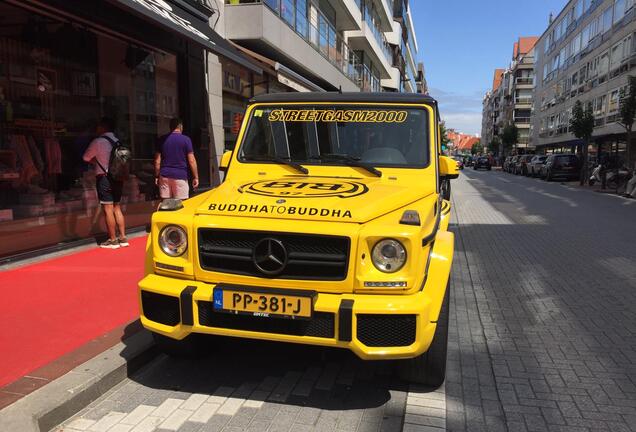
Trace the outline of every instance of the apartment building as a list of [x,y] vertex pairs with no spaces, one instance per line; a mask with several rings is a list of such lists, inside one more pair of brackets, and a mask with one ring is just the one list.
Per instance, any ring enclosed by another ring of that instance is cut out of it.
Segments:
[[403,57],[412,63],[412,69],[416,74],[416,67],[413,61],[416,51],[412,21],[406,0],[225,0],[224,15],[225,37],[256,53],[279,63],[324,90],[365,91],[400,90],[405,70],[400,70],[399,57]]
[[484,97],[483,101],[482,124],[481,135],[482,139],[482,143],[492,151],[498,152],[500,149],[491,149],[491,144],[493,141],[500,133],[498,125],[501,112],[500,110],[503,97],[500,91],[501,89],[501,83],[505,69],[495,69],[493,79],[491,90],[488,91]]
[[483,103],[482,130],[482,140],[489,151],[501,152],[502,148],[490,148],[494,138],[499,136],[507,125],[513,124],[518,128],[519,134],[518,142],[513,145],[513,151],[524,152],[534,147],[530,134],[533,99],[535,52],[535,46],[539,37],[520,37],[513,45],[512,61],[507,69],[496,69],[494,74],[492,90],[485,95]]
[[594,145],[590,146],[589,152],[594,155],[601,151],[624,153],[626,148],[625,131],[617,122],[619,118],[619,98],[636,63],[636,53],[633,41],[636,28],[636,11],[633,0],[571,0],[552,22],[537,44],[537,82],[535,90],[534,113],[532,120],[533,138],[539,148],[547,151],[558,150],[574,150],[579,142],[570,131],[569,123],[575,102],[580,100],[584,105],[593,109],[595,124],[593,136]]

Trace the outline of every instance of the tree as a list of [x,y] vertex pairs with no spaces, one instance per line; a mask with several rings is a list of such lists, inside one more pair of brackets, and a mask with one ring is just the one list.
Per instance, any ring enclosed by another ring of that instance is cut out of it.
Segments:
[[474,143],[471,148],[471,154],[474,155],[479,154],[483,154],[483,147],[480,141],[478,141]]
[[504,152],[508,149],[517,144],[519,136],[519,131],[515,124],[509,124],[504,127],[501,138],[503,144]]
[[491,141],[488,146],[489,151],[495,153],[500,151],[500,148],[501,142],[499,138],[500,137],[495,136]]
[[581,148],[582,164],[580,175],[580,184],[584,186],[587,176],[588,150],[589,144],[594,128],[594,118],[591,105],[589,105],[584,109],[580,99],[574,105],[570,122],[570,127],[574,136],[582,140]]
[[448,148],[448,144],[450,143],[450,139],[448,136],[448,131],[443,120],[440,123],[440,132],[441,142],[442,148]]
[[633,166],[634,152],[632,148],[633,125],[636,115],[636,77],[629,75],[628,80],[627,90],[621,90],[620,99],[620,106],[619,111],[621,119],[619,123],[625,128],[627,137],[627,146],[626,161],[630,170]]

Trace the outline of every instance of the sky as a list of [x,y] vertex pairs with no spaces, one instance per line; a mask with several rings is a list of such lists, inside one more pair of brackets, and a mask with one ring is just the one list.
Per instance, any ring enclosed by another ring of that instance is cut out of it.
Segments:
[[430,94],[439,101],[441,114],[448,127],[464,133],[479,134],[481,129],[482,98],[492,86],[494,69],[508,67],[511,61],[514,42],[521,36],[540,36],[548,26],[550,12],[556,16],[566,4],[566,0],[409,0],[418,43],[418,61],[423,61]]

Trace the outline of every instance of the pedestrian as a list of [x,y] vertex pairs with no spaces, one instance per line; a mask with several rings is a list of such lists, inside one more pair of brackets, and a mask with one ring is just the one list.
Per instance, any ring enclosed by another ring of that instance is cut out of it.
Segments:
[[[114,180],[108,173],[112,149],[118,141],[114,133],[114,122],[111,118],[103,117],[99,122],[96,129],[98,137],[91,141],[83,156],[83,160],[95,165],[96,177],[96,186],[98,198],[103,210],[109,239],[99,244],[101,248],[115,249],[129,246],[125,231],[125,220],[120,205],[123,188],[123,181]],[[119,237],[115,234],[118,228]]]
[[629,173],[631,177],[627,183],[625,192],[624,196],[628,198],[636,198],[636,161],[634,165],[632,168]]
[[181,119],[177,118],[170,119],[170,133],[161,137],[158,141],[156,150],[154,163],[155,167],[155,181],[159,188],[160,197],[163,199],[174,198],[183,200],[189,198],[188,169],[189,167],[192,177],[192,185],[193,189],[197,188],[199,184],[198,170],[191,139],[183,133],[183,123]]

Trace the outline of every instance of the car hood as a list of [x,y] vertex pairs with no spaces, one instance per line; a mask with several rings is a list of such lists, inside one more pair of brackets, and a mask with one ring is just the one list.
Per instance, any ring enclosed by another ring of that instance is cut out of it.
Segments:
[[263,178],[241,181],[228,179],[212,192],[196,211],[198,215],[228,216],[270,218],[300,220],[364,223],[412,203],[435,192],[435,184],[429,185],[408,184],[387,178],[356,178],[293,176]]

